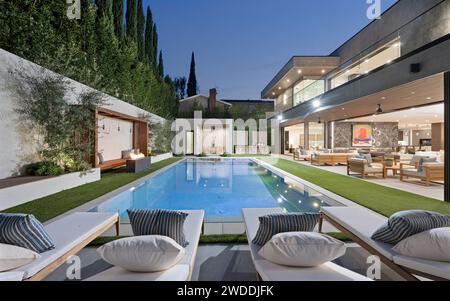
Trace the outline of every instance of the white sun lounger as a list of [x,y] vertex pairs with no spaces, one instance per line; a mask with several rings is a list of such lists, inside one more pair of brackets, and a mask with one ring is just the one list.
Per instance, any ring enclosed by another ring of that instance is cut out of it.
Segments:
[[44,226],[46,230],[55,243],[55,249],[42,253],[40,258],[27,265],[19,268],[13,271],[23,273],[23,279],[37,281],[43,279],[66,261],[71,256],[77,253],[92,241],[113,226],[119,222],[119,217],[117,213],[93,213],[84,212],[80,213],[75,213],[65,216],[58,220]]
[[184,229],[186,240],[190,243],[186,248],[186,253],[183,259],[175,266],[163,272],[145,273],[140,273],[130,272],[118,267],[114,267],[87,279],[84,281],[190,281],[194,267],[195,259],[202,229],[203,224],[204,212],[203,210],[197,210],[193,211],[182,211],[189,214],[185,222]]
[[264,281],[370,281],[370,279],[333,263],[329,262],[316,267],[292,267],[284,266],[272,263],[264,259],[258,253],[261,247],[256,245],[251,242],[257,232],[259,225],[259,217],[265,215],[283,213],[282,208],[273,208],[269,209],[242,209],[242,212],[246,228],[247,237],[251,250],[251,254],[258,276]]
[[384,243],[371,239],[372,234],[382,225],[388,220],[387,218],[360,206],[354,206],[350,207],[322,207],[322,218],[329,222],[362,247],[372,254],[380,257],[381,261],[395,271],[406,280],[419,280],[413,275],[421,276],[434,280],[450,280],[450,263],[440,262],[409,257],[400,255],[392,250],[392,245]]

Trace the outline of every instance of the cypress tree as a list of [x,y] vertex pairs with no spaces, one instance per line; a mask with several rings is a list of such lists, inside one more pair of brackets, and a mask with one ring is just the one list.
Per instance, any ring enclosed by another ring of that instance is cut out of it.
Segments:
[[106,17],[112,20],[113,16],[113,0],[96,0],[95,3],[97,7],[97,14],[99,19],[103,18],[101,17]]
[[149,66],[153,68],[154,54],[153,45],[154,47],[153,34],[153,22],[152,13],[150,7],[147,7],[146,23],[145,28],[145,57]]
[[114,29],[115,33],[119,40],[119,41],[123,41],[124,37],[124,14],[123,16],[124,10],[124,4],[123,0],[114,0],[113,3],[113,9]]
[[145,42],[144,38],[145,24],[145,16],[144,16],[142,0],[138,0],[137,17],[137,37],[138,53],[138,57],[140,61],[144,61],[145,51]]
[[159,54],[158,67],[158,74],[162,79],[164,76],[164,69],[163,58],[162,49]]
[[192,55],[190,69],[190,73],[187,86],[187,96],[189,97],[197,95],[197,83],[196,74],[195,55],[193,51]]
[[137,4],[135,0],[127,0],[126,21],[126,33],[127,37],[129,40],[137,42]]
[[154,23],[152,32],[153,36],[153,43],[152,47],[153,57],[152,65],[154,70],[157,70],[158,49],[158,36],[156,24],[155,25]]

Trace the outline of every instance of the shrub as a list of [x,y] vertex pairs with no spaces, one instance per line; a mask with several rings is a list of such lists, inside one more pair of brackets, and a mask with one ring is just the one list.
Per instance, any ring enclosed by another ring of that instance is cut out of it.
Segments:
[[27,175],[32,176],[58,176],[63,174],[64,173],[64,169],[55,163],[50,161],[43,161],[31,164],[27,166],[25,171]]

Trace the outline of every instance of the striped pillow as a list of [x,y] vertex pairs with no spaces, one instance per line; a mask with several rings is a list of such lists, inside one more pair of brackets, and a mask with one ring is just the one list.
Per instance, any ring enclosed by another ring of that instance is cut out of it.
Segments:
[[152,235],[158,235],[170,237],[185,248],[188,244],[185,237],[184,230],[184,224],[188,214],[183,212],[157,209],[155,210],[143,209],[136,210],[127,210],[133,232],[135,236]]
[[276,214],[263,216],[259,217],[260,224],[257,233],[252,242],[257,245],[263,246],[275,235],[280,233],[291,232],[309,232],[313,231],[318,222],[320,218],[320,214],[316,213],[295,213],[291,214]]
[[10,214],[0,213],[0,243],[4,243],[21,247],[34,251],[38,253],[42,253],[55,248],[55,245],[52,239],[44,228],[44,227],[33,215],[17,214]]
[[382,226],[372,235],[372,239],[390,244],[396,244],[405,239],[413,235],[426,231],[437,228],[447,227],[450,222],[450,217],[435,212],[415,210],[405,211],[399,212],[391,216],[386,224]]

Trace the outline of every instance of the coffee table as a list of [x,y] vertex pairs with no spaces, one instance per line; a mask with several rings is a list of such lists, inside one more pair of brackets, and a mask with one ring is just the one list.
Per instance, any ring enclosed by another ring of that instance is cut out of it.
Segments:
[[391,166],[385,166],[385,173],[387,176],[388,171],[392,171],[393,176],[396,176],[400,174],[400,165],[395,165]]

